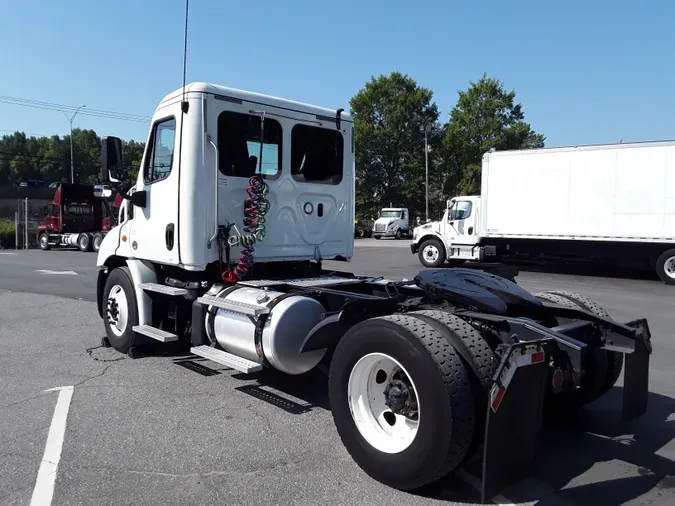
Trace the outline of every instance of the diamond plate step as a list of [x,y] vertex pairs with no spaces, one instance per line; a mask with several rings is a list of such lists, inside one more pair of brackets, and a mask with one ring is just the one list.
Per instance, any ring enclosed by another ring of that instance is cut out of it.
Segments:
[[311,278],[303,278],[283,280],[261,280],[241,281],[237,284],[253,287],[258,287],[282,285],[287,285],[297,287],[316,287],[337,285],[346,284],[353,284],[362,282],[362,280],[357,278],[333,277],[313,277]]
[[204,305],[211,305],[232,313],[257,317],[263,314],[269,313],[269,309],[265,307],[255,305],[236,301],[230,301],[218,297],[207,295],[198,298],[197,302]]
[[141,283],[139,286],[144,290],[153,292],[160,293],[172,296],[183,296],[188,294],[188,290],[184,288],[180,288],[156,283]]
[[262,370],[263,366],[258,363],[232,354],[206,345],[203,345],[195,347],[191,347],[190,352],[194,354],[205,358],[212,361],[231,368],[246,374],[256,372]]
[[161,342],[173,342],[178,340],[178,336],[172,333],[153,327],[149,325],[137,325],[132,328],[133,331],[137,333],[154,339]]

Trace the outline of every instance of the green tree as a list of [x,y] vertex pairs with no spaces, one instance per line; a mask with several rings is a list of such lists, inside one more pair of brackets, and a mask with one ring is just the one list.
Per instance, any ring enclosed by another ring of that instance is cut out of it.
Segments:
[[447,195],[460,194],[479,194],[482,162],[482,156],[491,149],[506,150],[539,148],[544,146],[545,137],[534,132],[529,124],[525,122],[521,103],[515,103],[515,91],[506,91],[501,81],[484,74],[478,82],[471,82],[467,91],[460,91],[458,101],[450,114],[450,120],[445,126],[443,145],[445,180],[444,190]]
[[424,127],[429,129],[428,139],[432,149],[441,141],[441,129],[438,123],[439,111],[432,99],[433,95],[431,90],[420,86],[411,78],[399,72],[394,72],[387,76],[374,77],[351,99],[350,104],[355,126],[356,163],[356,206],[358,219],[373,217],[381,207],[390,205],[408,207],[412,216],[424,214],[425,203],[424,182],[425,175],[424,144]]
[[[70,136],[32,137],[18,131],[0,138],[0,185],[17,184],[22,180],[33,179],[43,180],[47,182],[71,182]],[[94,130],[73,129],[73,161],[76,183],[95,184],[101,181],[100,166],[100,138]],[[125,189],[134,182],[143,155],[144,143],[131,140],[123,143],[123,154],[128,170],[124,183]]]

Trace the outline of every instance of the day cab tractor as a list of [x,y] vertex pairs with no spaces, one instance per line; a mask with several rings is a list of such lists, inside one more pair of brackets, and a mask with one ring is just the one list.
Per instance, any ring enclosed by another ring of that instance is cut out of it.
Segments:
[[[440,479],[476,456],[483,459],[482,499],[527,476],[532,470],[544,409],[577,409],[608,392],[624,369],[623,417],[628,420],[646,413],[651,342],[647,320],[615,321],[599,305],[580,294],[555,291],[530,294],[497,264],[479,268],[427,269],[410,280],[392,280],[324,269],[323,260],[349,260],[353,257],[355,208],[354,129],[352,117],[344,112],[205,83],[192,83],[164,97],[154,113],[138,178],[121,203],[118,224],[103,238],[98,255],[97,302],[106,333],[104,344],[132,357],[145,357],[159,346],[176,347],[248,375],[272,368],[294,376],[327,366],[330,405],[337,434],[357,465],[376,480],[401,490],[413,490]],[[119,138],[102,138],[102,172],[113,186],[123,180],[124,171]]]
[[44,206],[44,215],[43,224],[37,227],[37,235],[39,244],[42,250],[48,250],[52,247],[74,247],[84,252],[92,250],[98,252],[102,239],[111,228],[115,219],[115,214],[122,201],[122,195],[117,193],[111,203],[111,189],[98,185],[94,186],[82,184],[61,183],[56,189],[51,206]]
[[403,236],[409,236],[412,232],[412,222],[407,208],[385,208],[380,211],[379,217],[374,222],[372,230],[372,234],[375,239],[380,239],[383,237],[393,237],[400,240]]

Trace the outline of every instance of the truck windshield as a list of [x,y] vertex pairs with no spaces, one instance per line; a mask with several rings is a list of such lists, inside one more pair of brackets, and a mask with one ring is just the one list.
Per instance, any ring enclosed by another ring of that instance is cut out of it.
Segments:
[[400,218],[401,216],[401,211],[381,211],[380,216],[382,218]]
[[65,214],[72,215],[87,215],[91,214],[91,206],[84,204],[70,204],[65,207]]

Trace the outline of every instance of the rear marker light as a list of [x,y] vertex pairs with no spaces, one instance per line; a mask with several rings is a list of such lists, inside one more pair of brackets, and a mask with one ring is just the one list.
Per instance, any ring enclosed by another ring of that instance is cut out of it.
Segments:
[[545,360],[545,353],[542,351],[538,351],[540,352],[536,352],[531,355],[531,362],[532,364],[542,362]]

